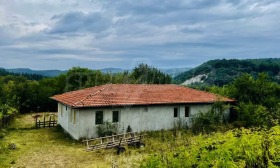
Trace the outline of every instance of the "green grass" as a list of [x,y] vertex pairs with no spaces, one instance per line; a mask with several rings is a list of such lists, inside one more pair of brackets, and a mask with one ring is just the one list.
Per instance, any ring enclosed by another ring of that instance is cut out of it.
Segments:
[[[34,129],[34,122],[30,115],[20,115],[15,120],[6,136],[1,140],[0,145],[0,168],[17,167],[65,167],[69,168],[80,167],[82,168],[87,167],[110,167],[114,164],[120,167],[137,167],[145,154],[142,149],[133,149],[127,148],[127,152],[122,155],[118,156],[115,149],[94,151],[90,152],[85,152],[85,145],[80,142],[74,140],[63,132],[60,128],[50,128]],[[8,149],[8,145],[12,143],[16,144],[17,149],[13,150]]]
[[[78,141],[76,141],[63,132],[62,128],[48,128],[34,129],[34,120],[28,115],[20,115],[7,131],[6,136],[0,142],[0,168],[21,167],[51,167],[84,168],[111,167],[116,164],[119,168],[126,167],[138,167],[141,165],[144,167],[186,167],[186,165],[196,165],[202,167],[213,165],[217,167],[233,165],[236,167],[245,167],[245,165],[256,163],[261,163],[261,159],[264,153],[262,147],[265,134],[268,138],[270,165],[275,162],[280,163],[280,126],[275,127],[270,130],[255,129],[238,129],[207,134],[193,135],[189,130],[173,131],[161,131],[147,132],[144,141],[146,147],[140,149],[130,148],[126,147],[126,152],[121,155],[116,155],[116,149],[107,149],[89,152],[85,152],[85,145]],[[12,143],[16,145],[17,149],[12,150],[7,147]]]
[[[25,129],[34,128],[35,126],[35,119],[31,116],[35,114],[30,115],[32,114],[26,114],[22,115],[19,115],[15,118],[13,123],[11,124],[9,128],[12,129]],[[57,114],[53,112],[43,112],[41,113],[36,113],[41,115],[42,116],[37,119],[43,121],[43,117],[46,117],[46,120],[50,118],[48,118],[50,115]],[[56,116],[55,118],[57,118]]]

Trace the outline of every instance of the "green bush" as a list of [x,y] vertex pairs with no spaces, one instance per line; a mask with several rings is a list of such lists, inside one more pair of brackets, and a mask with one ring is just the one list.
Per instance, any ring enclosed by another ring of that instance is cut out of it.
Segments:
[[17,110],[16,109],[4,104],[5,105],[1,105],[0,103],[0,129],[6,126],[12,121],[14,117],[17,113]]
[[247,127],[256,126],[267,127],[271,127],[276,125],[279,124],[280,118],[280,104],[275,108],[268,110],[265,106],[261,105],[257,105],[250,103],[240,103],[239,106],[236,107],[237,113],[238,111],[238,121],[244,122],[243,123],[244,125],[243,126]]
[[97,126],[97,133],[99,137],[109,136],[112,135],[117,134],[118,130],[118,124],[107,121],[104,122],[104,123]]
[[217,101],[212,105],[210,110],[206,112],[201,112],[191,118],[192,122],[192,124],[191,129],[193,133],[201,133],[201,132],[205,133],[209,133],[217,130],[222,124],[226,123],[226,119],[225,119],[223,114],[226,109],[230,107],[222,101]]
[[177,130],[188,129],[188,127],[187,122],[184,122],[180,117],[179,119],[173,122],[173,130]]

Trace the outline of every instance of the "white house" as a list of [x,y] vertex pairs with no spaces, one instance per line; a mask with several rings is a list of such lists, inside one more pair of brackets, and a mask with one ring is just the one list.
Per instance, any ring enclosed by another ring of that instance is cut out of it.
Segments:
[[[171,129],[176,121],[180,120],[191,126],[191,118],[197,114],[197,113],[209,110],[211,106],[218,98],[218,96],[213,94],[177,85],[161,85],[139,84],[108,84],[106,85],[98,86],[70,92],[50,97],[58,102],[58,122],[73,138],[78,139],[86,137],[88,138],[97,137],[96,129],[98,125],[106,121],[118,123],[120,127],[120,131],[125,131],[129,124],[133,131],[146,131],[166,129]],[[220,100],[229,103],[234,101],[234,100],[222,97]],[[229,117],[229,108],[224,112],[224,116]]]

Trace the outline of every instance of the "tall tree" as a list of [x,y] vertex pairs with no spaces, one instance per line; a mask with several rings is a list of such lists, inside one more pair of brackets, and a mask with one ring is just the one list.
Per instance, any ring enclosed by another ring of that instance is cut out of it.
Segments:
[[154,84],[166,84],[171,83],[172,79],[170,75],[166,74],[155,68],[142,63],[137,67],[134,68],[132,74],[132,78],[134,78],[135,79],[137,83]]

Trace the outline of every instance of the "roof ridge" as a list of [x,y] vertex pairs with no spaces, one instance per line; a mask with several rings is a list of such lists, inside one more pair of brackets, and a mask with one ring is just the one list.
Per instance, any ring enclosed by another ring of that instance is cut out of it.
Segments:
[[84,105],[83,101],[85,101],[85,100],[94,96],[106,89],[112,85],[112,83],[110,84],[106,87],[106,85],[103,85],[105,86],[96,92],[87,96],[83,99],[78,101],[75,103],[73,104],[76,105],[79,103],[82,103]]

